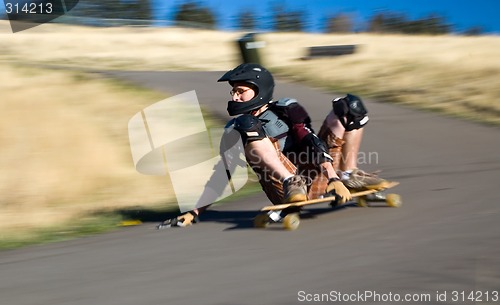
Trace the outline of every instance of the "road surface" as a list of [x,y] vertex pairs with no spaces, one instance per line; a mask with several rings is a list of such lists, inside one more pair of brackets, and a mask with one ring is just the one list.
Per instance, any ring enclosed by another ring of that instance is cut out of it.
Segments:
[[[473,304],[467,298],[471,292],[484,303],[500,304],[500,264],[500,197],[499,193],[500,165],[500,133],[498,129],[368,100],[367,104],[371,121],[367,126],[362,151],[375,153],[379,157],[362,167],[367,170],[382,170],[383,177],[402,182],[394,191],[403,196],[404,203],[401,208],[364,208],[352,207],[331,211],[326,206],[314,206],[297,231],[284,231],[277,225],[265,230],[252,229],[252,220],[259,208],[267,204],[265,197],[261,195],[217,207],[203,216],[201,223],[188,228],[156,231],[152,222],[106,234],[60,243],[0,252],[0,305],[136,305],[140,304],[215,305],[333,303],[348,299],[353,303],[400,303],[408,297],[415,304]],[[216,82],[221,72],[121,72],[107,74],[173,94],[196,90],[200,102],[224,118],[229,85]],[[275,96],[296,98],[307,107],[317,130],[328,110],[334,95],[298,84],[278,81]]]

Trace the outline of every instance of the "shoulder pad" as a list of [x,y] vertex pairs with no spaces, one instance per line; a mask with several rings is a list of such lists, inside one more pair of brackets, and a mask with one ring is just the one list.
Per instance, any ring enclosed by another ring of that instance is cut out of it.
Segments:
[[234,118],[229,121],[227,123],[224,128],[225,129],[227,129],[233,127],[235,123],[236,118]]
[[276,102],[276,106],[282,107],[286,107],[291,105],[292,104],[297,103],[297,100],[292,98],[281,98]]

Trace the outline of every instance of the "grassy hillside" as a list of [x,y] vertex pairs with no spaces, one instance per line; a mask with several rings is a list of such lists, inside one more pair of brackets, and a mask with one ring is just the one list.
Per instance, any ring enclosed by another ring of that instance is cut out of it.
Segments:
[[[500,88],[497,75],[500,71],[500,36],[471,37],[451,36],[412,36],[356,34],[346,35],[295,33],[266,33],[259,36],[267,45],[261,52],[264,62],[269,68],[286,76],[340,92],[352,91],[367,97],[374,97],[384,101],[401,103],[498,125],[500,121]],[[167,70],[226,70],[232,68],[239,60],[239,54],[235,42],[243,33],[171,28],[91,28],[57,25],[44,25],[16,34],[10,33],[6,22],[0,24],[0,61],[9,62],[50,65],[83,69]],[[312,46],[353,44],[359,46],[355,55],[305,61],[299,59],[306,55],[306,48]]]
[[0,106],[0,240],[6,240],[20,234],[27,234],[34,229],[50,227],[77,220],[91,220],[90,214],[98,210],[102,212],[132,206],[165,204],[173,200],[167,177],[139,175],[134,169],[128,144],[127,125],[131,116],[153,102],[161,100],[165,96],[75,72],[33,69],[2,64],[0,78],[1,101]]
[[[110,210],[135,206],[163,206],[173,198],[166,178],[140,175],[133,168],[127,136],[127,123],[130,117],[145,107],[165,98],[163,94],[100,78],[84,71],[113,69],[136,70],[228,70],[239,62],[239,54],[234,41],[243,33],[181,29],[123,28],[92,28],[45,25],[12,35],[6,22],[0,23],[0,242],[32,238],[35,231],[59,226],[79,220],[94,221],[96,210]],[[259,36],[267,43],[262,52],[265,65],[282,76],[339,92],[351,92],[389,102],[395,102],[498,125],[500,121],[500,88],[498,78],[500,70],[500,37],[407,36],[358,34],[354,35],[327,35],[296,33],[281,34],[267,33]],[[325,59],[301,60],[309,46],[356,44],[359,51],[353,55]],[[69,230],[66,224],[60,231]]]

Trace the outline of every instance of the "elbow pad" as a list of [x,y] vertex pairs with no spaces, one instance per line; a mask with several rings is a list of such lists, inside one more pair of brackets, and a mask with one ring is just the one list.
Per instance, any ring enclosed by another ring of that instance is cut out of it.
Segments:
[[333,158],[328,154],[328,149],[325,143],[320,139],[313,133],[310,133],[304,137],[302,141],[302,145],[306,147],[309,154],[315,164],[320,164],[326,162],[333,162]]

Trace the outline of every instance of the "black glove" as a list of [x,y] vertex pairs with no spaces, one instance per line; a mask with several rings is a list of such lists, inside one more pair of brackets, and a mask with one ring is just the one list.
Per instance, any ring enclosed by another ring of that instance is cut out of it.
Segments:
[[182,215],[169,219],[166,220],[157,226],[157,229],[161,229],[173,227],[184,227],[189,226],[195,223],[199,222],[199,218],[197,214],[193,211],[190,211]]

